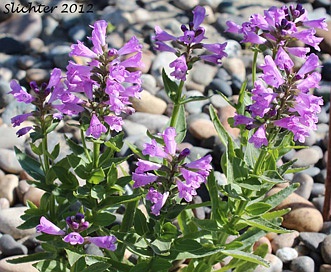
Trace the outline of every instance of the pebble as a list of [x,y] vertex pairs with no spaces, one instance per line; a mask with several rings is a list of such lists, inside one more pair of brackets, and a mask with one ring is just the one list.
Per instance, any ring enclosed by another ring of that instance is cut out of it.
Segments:
[[314,182],[313,178],[307,174],[301,173],[296,173],[293,178],[292,181],[292,183],[299,183],[300,185],[301,186],[297,189],[296,189],[295,193],[301,196],[306,199],[309,199],[312,189]]
[[136,112],[136,113],[128,117],[127,119],[133,122],[135,122],[143,125],[147,127],[148,130],[152,133],[157,132],[161,132],[165,128],[168,121],[169,121],[169,117],[162,115],[148,113],[140,112]]
[[288,247],[284,247],[279,249],[276,251],[276,256],[284,263],[290,262],[291,261],[298,257],[298,253],[294,248]]
[[253,246],[253,250],[256,250],[260,245],[265,244],[266,244],[268,248],[268,252],[267,253],[271,254],[272,252],[272,247],[270,241],[267,237],[264,236],[262,237],[257,241],[255,242]]
[[27,207],[12,207],[12,208],[0,210],[0,230],[2,233],[11,235],[14,239],[19,239],[26,236],[33,234],[36,232],[34,228],[22,230],[17,228],[19,226],[24,222],[21,218],[20,216],[24,214],[24,213],[27,209]]
[[235,113],[235,108],[229,105],[228,106],[222,107],[219,110],[219,118],[226,131],[232,136],[236,139],[239,137],[240,130],[237,128],[232,128],[228,122],[228,118],[233,117],[234,117]]
[[142,82],[142,88],[147,91],[153,95],[155,95],[158,91],[157,84],[155,79],[152,75],[148,74],[142,74],[141,78]]
[[30,68],[32,69],[28,69],[26,73],[26,80],[29,82],[33,81],[37,82],[37,84],[43,83],[48,81],[50,76],[49,72],[43,69],[35,68]]
[[[217,68],[208,64],[198,62],[194,67],[192,70],[191,75],[193,81],[199,84],[201,84],[205,86],[209,84],[213,79],[216,74],[217,70]],[[201,72],[202,70],[203,72],[203,73]]]
[[38,188],[31,186],[30,187],[26,193],[24,195],[23,199],[23,203],[26,204],[28,200],[29,201],[36,205],[38,207],[40,206],[40,202],[41,198],[45,192],[45,191],[42,190]]
[[238,79],[242,81],[242,82],[245,81],[246,77],[246,72],[245,65],[242,59],[234,57],[232,58],[225,58],[223,61],[223,66],[226,71],[232,76],[232,75],[236,75]]
[[283,267],[283,263],[281,259],[275,255],[273,254],[267,253],[264,259],[269,262],[270,267],[261,266],[263,265],[258,265],[254,271],[255,272],[282,272]]
[[315,264],[313,259],[308,256],[300,256],[292,260],[290,267],[293,272],[314,272],[315,270]]
[[12,127],[10,127],[5,124],[1,125],[0,126],[0,148],[5,149],[10,149],[14,146],[21,147],[23,146],[25,141],[26,141],[26,137],[17,137],[16,133],[17,129]]
[[286,247],[294,247],[297,243],[298,245],[298,240],[299,232],[295,231],[294,231],[290,233],[285,233],[275,236],[271,242],[272,250],[275,254],[276,253],[278,249]]
[[[284,214],[282,225],[286,228],[299,231],[300,232],[318,232],[322,229],[323,225],[323,220],[322,215],[319,210],[315,208],[313,204],[304,198],[294,193],[292,193],[285,199],[275,208],[278,209],[291,208],[291,211],[285,215]],[[281,188],[273,188],[267,195],[271,195],[281,190]]]
[[5,36],[0,36],[0,52],[3,53],[11,55],[22,53],[25,49],[24,44],[15,37],[7,35]]
[[224,80],[219,78],[216,78],[212,80],[212,81],[206,88],[207,91],[211,90],[215,92],[214,93],[220,92],[221,93],[228,97],[231,97],[232,95],[232,89],[228,82]]
[[4,258],[0,260],[0,271],[3,272],[36,272],[40,271],[36,269],[33,265],[36,262],[27,262],[19,264],[11,264],[6,261],[12,259],[13,259],[26,256],[24,255],[17,255],[13,257],[12,256],[10,257]]
[[294,160],[298,160],[293,164],[293,167],[305,167],[316,164],[319,161],[320,157],[320,152],[317,150],[312,148],[308,148],[306,149],[302,149],[296,152],[292,159]]
[[305,246],[309,248],[311,250],[315,251],[319,250],[319,247],[322,242],[323,242],[327,235],[323,233],[311,232],[301,232],[299,236],[300,241],[303,242]]
[[331,272],[331,265],[329,264],[322,264],[320,267],[320,268],[319,272]]
[[16,157],[15,151],[3,148],[0,148],[0,168],[4,170],[9,173],[17,174],[21,171],[23,170]]
[[21,255],[25,255],[29,252],[28,251],[27,247],[26,247],[20,243],[14,240],[12,236],[7,234],[4,234],[0,239],[0,250],[3,256],[8,257],[6,256]]
[[325,194],[325,185],[321,183],[314,183],[312,188],[311,195],[313,197],[315,197],[320,196]]
[[199,4],[199,0],[174,0],[174,5],[181,9],[186,10],[191,10],[196,6]]
[[213,124],[212,121],[203,119],[198,119],[197,121],[191,122],[188,128],[188,129],[192,135],[196,138],[200,140],[209,138],[210,137],[217,135],[216,129],[215,129]]
[[0,178],[0,196],[1,198],[5,198],[9,201],[10,205],[13,205],[15,200],[16,200],[16,194],[15,190],[19,183],[19,177],[13,174],[8,174]]
[[196,114],[201,113],[204,106],[210,103],[209,99],[208,98],[203,96],[200,91],[194,90],[190,90],[192,91],[187,91],[186,94],[187,98],[194,97],[200,97],[205,99],[194,101],[192,101],[186,104],[185,103],[185,108],[188,113],[191,114]]
[[155,96],[144,90],[140,93],[141,97],[140,99],[134,98],[130,99],[132,103],[132,105],[135,109],[138,112],[142,112],[147,113],[160,115],[164,113],[167,107],[167,103],[163,100]]

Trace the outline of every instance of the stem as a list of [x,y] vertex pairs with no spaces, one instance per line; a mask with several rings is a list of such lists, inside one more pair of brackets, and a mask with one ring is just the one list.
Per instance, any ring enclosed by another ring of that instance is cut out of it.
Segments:
[[93,165],[96,170],[99,166],[100,149],[100,144],[96,142],[93,142]]
[[170,123],[170,127],[176,127],[178,118],[178,114],[180,107],[180,102],[182,94],[182,90],[184,85],[184,81],[182,80],[181,79],[178,89],[178,91],[175,103],[174,102],[174,107],[171,118]]
[[252,82],[254,87],[254,84],[256,80],[256,76],[257,64],[258,50],[256,49],[255,48],[254,53],[252,67]]
[[87,147],[85,137],[85,133],[83,129],[80,130],[81,134],[81,137],[82,143],[84,150],[86,156],[91,163],[92,161],[92,160]]

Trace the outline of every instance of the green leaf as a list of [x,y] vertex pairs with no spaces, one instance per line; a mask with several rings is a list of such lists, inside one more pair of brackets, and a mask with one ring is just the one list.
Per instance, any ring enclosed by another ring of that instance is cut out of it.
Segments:
[[207,230],[210,231],[219,231],[223,229],[217,224],[216,220],[209,219],[205,219],[201,220],[196,218],[192,218],[192,221],[201,229]]
[[173,239],[177,238],[180,233],[175,225],[174,226],[171,222],[167,222],[161,226],[161,230],[160,239],[165,241],[169,241]]
[[177,118],[176,127],[175,127],[177,135],[176,138],[175,137],[177,143],[181,143],[184,139],[186,135],[187,130],[187,126],[185,113],[185,109],[184,105],[179,105],[179,109]]
[[75,190],[79,185],[79,183],[75,175],[63,167],[55,165],[55,166],[52,167],[58,178],[62,183],[61,188],[70,190]]
[[228,97],[221,92],[220,91],[216,91],[216,93],[222,97],[228,104],[234,107],[235,107],[235,104],[230,101]]
[[37,155],[39,156],[43,155],[42,144],[41,142],[38,146],[36,144],[32,143],[30,143],[31,150]]
[[249,214],[254,215],[259,215],[263,214],[271,209],[273,207],[270,204],[262,202],[256,202],[258,203],[254,203],[246,207],[246,209],[245,209]]
[[221,252],[226,255],[235,258],[250,262],[262,265],[266,267],[269,267],[269,265],[267,261],[266,261],[261,257],[257,255],[250,253],[238,250],[222,250]]
[[293,231],[289,230],[288,230],[270,222],[270,221],[263,219],[265,218],[259,217],[261,218],[247,219],[243,219],[248,225],[259,228],[265,231],[269,232],[284,233],[289,233]]
[[48,252],[38,252],[40,253],[36,253],[22,257],[15,258],[13,259],[7,260],[7,262],[13,264],[17,264],[29,262],[33,262],[42,260],[47,259],[51,259],[55,258],[55,254]]
[[65,135],[65,137],[66,141],[70,148],[72,152],[76,155],[80,155],[81,159],[82,157],[87,160],[87,158],[85,156],[85,152],[84,148],[80,145],[76,143],[70,139]]
[[185,104],[190,102],[197,101],[206,100],[210,98],[211,97],[201,96],[191,96],[187,98],[181,100],[181,104]]
[[165,90],[168,96],[174,103],[178,102],[178,98],[179,99],[177,96],[178,92],[178,85],[173,81],[169,78],[164,69],[162,69],[162,78]]
[[[107,263],[103,262],[97,262],[99,263],[95,263],[89,266],[82,270],[80,270],[82,272],[102,272],[107,271],[108,268],[112,266],[111,265]],[[77,272],[79,271],[79,270],[77,270]]]
[[93,224],[97,225],[98,226],[104,226],[106,227],[110,225],[116,220],[116,216],[111,213],[106,211],[101,211],[103,212],[97,212],[93,217]]
[[291,209],[289,208],[285,209],[283,209],[270,212],[263,214],[262,217],[267,220],[271,220],[276,218],[280,218],[281,217],[289,212],[290,212]]
[[66,267],[67,263],[63,262],[63,260],[56,260],[52,259],[54,260],[46,260],[38,262],[36,265],[34,265],[39,271],[48,272],[55,272],[53,271],[62,272],[70,272],[70,269]]
[[88,176],[87,182],[92,184],[96,184],[96,185],[103,181],[105,177],[105,174],[102,168],[98,168],[98,169],[93,170],[89,177]]
[[30,157],[25,153],[24,153],[19,149],[16,147],[14,147],[16,155],[16,157],[19,162],[24,170],[32,177],[38,181],[43,182],[45,182],[45,177],[41,167],[41,164],[37,161]]
[[286,198],[293,192],[297,189],[299,185],[296,183],[294,183],[286,187],[280,191],[264,199],[263,202],[271,205],[272,208],[274,208],[277,206]]
[[113,196],[111,196],[109,197],[99,203],[98,206],[99,209],[103,209],[110,206],[122,204],[130,202],[139,200],[142,196],[140,195],[134,194],[132,195]]
[[145,235],[149,230],[147,225],[147,221],[145,216],[141,210],[140,209],[136,209],[134,217],[134,228],[137,234],[138,234],[141,236]]
[[110,185],[110,187],[114,185],[115,185],[118,176],[117,169],[116,165],[113,163],[109,169],[107,175],[107,183],[109,187]]
[[53,160],[54,160],[59,156],[60,150],[60,144],[58,144],[60,143],[56,144],[53,150],[49,155],[49,157]]
[[150,246],[155,254],[160,255],[165,255],[163,256],[169,255],[169,252],[171,248],[172,244],[172,242],[170,241],[164,241],[159,239],[155,239],[154,241],[150,243]]

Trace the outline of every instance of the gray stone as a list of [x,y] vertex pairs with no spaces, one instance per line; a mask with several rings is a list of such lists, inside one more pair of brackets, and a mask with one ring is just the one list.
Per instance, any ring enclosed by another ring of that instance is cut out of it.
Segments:
[[310,176],[306,174],[302,173],[296,173],[293,178],[292,183],[299,183],[300,185],[300,187],[294,192],[301,196],[305,198],[305,199],[309,199],[314,182],[313,178]]
[[16,228],[25,222],[21,219],[21,217],[27,209],[27,207],[12,207],[12,208],[0,210],[0,230],[2,233],[11,235],[14,239],[19,239],[23,237],[31,235],[31,234],[35,234],[35,228],[21,230],[23,229],[21,229]]
[[318,210],[322,213],[323,211],[324,202],[325,198],[324,196],[318,196],[320,197],[316,197],[311,200],[311,201]]
[[331,235],[328,235],[321,244],[321,254],[323,259],[325,263],[330,264],[331,264]]
[[215,92],[215,93],[220,92],[226,96],[229,97],[233,96],[232,95],[232,91],[231,87],[228,82],[222,79],[218,78],[214,78],[212,81],[206,88],[207,91],[211,90]]
[[226,40],[227,44],[226,49],[225,47],[225,52],[226,52],[228,56],[226,56],[230,58],[237,57],[241,57],[242,54],[241,45],[238,41],[229,39],[230,40]]
[[133,122],[129,120],[125,119],[124,122],[123,127],[122,125],[123,130],[127,136],[138,135],[146,135],[147,128],[145,125],[139,124],[135,122]]
[[12,127],[8,127],[8,126],[4,124],[5,125],[0,125],[0,148],[10,149],[14,147],[15,146],[19,146],[17,147],[23,146],[26,139],[26,137],[17,137],[16,133],[17,131],[17,129]]
[[208,64],[207,64],[199,62],[194,65],[192,70],[191,73],[192,80],[197,83],[206,86],[211,82],[216,74],[217,70],[217,68]]
[[311,194],[312,197],[323,196],[325,193],[325,185],[321,183],[316,183],[316,181],[313,185],[312,189]]
[[155,58],[152,65],[151,70],[151,74],[155,77],[157,81],[160,86],[163,86],[163,82],[161,76],[162,72],[163,67],[168,76],[173,79],[170,75],[170,74],[173,70],[173,69],[169,67],[169,64],[176,59],[176,57],[173,53],[169,52],[160,52]]
[[3,256],[8,257],[6,256],[21,255],[25,255],[29,252],[28,251],[27,247],[26,247],[20,243],[14,240],[12,236],[7,234],[4,234],[0,239],[0,251],[1,251]]
[[80,41],[84,40],[87,35],[86,27],[83,25],[76,25],[71,28],[70,29],[68,33],[70,38],[71,38],[72,42],[76,43],[78,39]]
[[15,151],[3,148],[0,148],[0,168],[10,173],[16,174],[22,171],[23,170],[16,157]]
[[186,98],[193,97],[202,97],[206,98],[202,100],[193,101],[185,104],[185,110],[191,114],[196,114],[201,113],[204,106],[210,102],[208,98],[203,96],[204,95],[200,92],[195,90],[187,91],[186,95],[188,97]]
[[168,121],[169,121],[169,117],[162,115],[147,113],[139,112],[137,112],[127,118],[129,120],[143,125],[147,127],[149,131],[153,133],[156,132],[161,132],[165,128]]
[[25,255],[17,255],[13,257],[12,256],[5,258],[1,259],[0,262],[0,271],[3,272],[38,272],[39,270],[34,267],[33,264],[35,262],[26,262],[18,264],[12,264],[6,261],[13,259],[27,256]]
[[254,271],[255,272],[282,272],[283,264],[281,260],[276,256],[272,254],[268,253],[267,253],[264,259],[269,262],[270,267],[266,267],[261,265],[258,265]]
[[141,76],[142,84],[142,88],[147,91],[154,95],[159,91],[159,87],[158,89],[156,85],[156,81],[155,79],[152,75],[148,74],[142,74]]
[[3,53],[11,55],[14,54],[18,54],[24,52],[25,48],[23,43],[13,36],[6,35],[1,37],[0,38],[0,52]]
[[319,247],[321,242],[323,242],[327,235],[323,233],[309,232],[301,232],[299,236],[300,241],[302,241],[306,247],[308,247],[310,250],[317,251]]
[[308,149],[303,149],[296,152],[296,153],[293,157],[294,161],[296,159],[297,161],[292,165],[295,167],[305,167],[316,164],[319,161],[320,157],[320,153],[318,150],[311,148],[306,148]]
[[288,247],[284,247],[279,249],[276,251],[276,256],[281,259],[283,263],[286,263],[291,261],[298,257],[298,252],[293,248]]
[[55,66],[61,69],[66,69],[67,66],[70,59],[69,54],[71,51],[71,49],[69,45],[58,45],[51,49],[50,54],[50,55],[54,62]]
[[6,81],[1,79],[0,82],[0,108],[3,108],[7,106],[10,102],[14,100],[14,96],[12,95],[8,95],[8,91],[9,93],[11,90],[9,83]]
[[16,201],[16,194],[15,190],[19,183],[19,179],[18,176],[12,174],[8,174],[0,178],[0,197],[7,198],[11,206],[12,204],[13,206],[15,199]]
[[173,1],[175,6],[181,9],[186,10],[191,10],[200,3],[199,2],[198,0],[175,0]]
[[315,264],[313,259],[308,256],[300,256],[298,257],[292,261],[290,267],[293,272],[314,272],[315,270]]

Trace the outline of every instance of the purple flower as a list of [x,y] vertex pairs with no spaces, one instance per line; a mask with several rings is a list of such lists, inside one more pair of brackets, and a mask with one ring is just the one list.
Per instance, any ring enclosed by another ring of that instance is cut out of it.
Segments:
[[175,128],[171,127],[167,127],[162,135],[162,136],[164,140],[165,146],[164,151],[170,155],[175,155],[177,146],[177,144],[175,140],[176,135],[176,131]]
[[310,52],[310,48],[304,47],[287,47],[286,50],[291,54],[300,58],[302,58],[306,59],[306,54]]
[[321,79],[321,74],[317,72],[313,72],[312,74],[306,75],[308,76],[297,84],[297,88],[302,92],[304,93],[308,93],[310,89],[317,88],[321,87],[318,85]]
[[118,55],[124,55],[138,52],[142,52],[142,45],[139,41],[134,35],[133,37],[131,37],[129,41],[125,44],[124,44],[122,48],[120,48],[117,52]]
[[199,159],[186,164],[185,165],[186,168],[198,170],[198,173],[202,175],[203,177],[207,177],[209,174],[212,168],[211,164],[212,158],[212,157],[210,154]]
[[10,86],[12,90],[12,91],[8,93],[12,94],[15,97],[18,102],[23,102],[27,104],[30,103],[36,99],[31,95],[18,84],[17,81],[13,80],[10,82]]
[[72,245],[82,244],[84,243],[84,239],[79,233],[75,232],[72,232],[70,233],[63,238],[63,241],[71,244]]
[[26,134],[31,130],[34,128],[31,126],[27,126],[29,127],[26,127],[19,129],[16,133],[17,136],[20,137]]
[[157,143],[155,139],[152,139],[150,144],[146,143],[143,150],[142,149],[142,154],[144,155],[148,155],[152,157],[168,158],[169,156]]
[[305,75],[310,72],[314,70],[318,67],[319,67],[319,59],[317,55],[315,54],[310,54],[306,61],[305,62],[299,70],[296,76],[299,78],[304,78]]
[[138,159],[137,166],[138,166],[135,171],[135,173],[140,174],[141,174],[148,171],[157,170],[162,167],[161,166],[161,165],[157,163],[154,163],[149,161]]
[[152,213],[157,216],[160,215],[160,211],[161,209],[164,205],[169,195],[169,192],[166,192],[163,194],[159,192],[153,188],[150,188],[146,196],[146,200],[152,201],[151,202],[154,204],[151,208],[151,213]]
[[292,37],[297,38],[297,39],[302,41],[308,45],[312,46],[315,50],[320,51],[320,50],[319,46],[318,46],[323,39],[324,38],[319,38],[315,36],[316,32],[316,30],[314,29],[305,29],[300,32],[296,32],[292,34]]
[[243,115],[239,115],[237,113],[234,117],[234,126],[243,125],[252,125],[254,123],[254,119]]
[[198,28],[203,22],[206,16],[206,11],[204,7],[200,6],[196,6],[192,12],[193,14],[193,29],[198,29]]
[[133,188],[137,188],[155,182],[158,178],[159,177],[155,175],[150,173],[145,173],[143,174],[135,173],[136,172],[132,173],[132,179],[135,183],[133,184]]
[[241,31],[242,27],[239,25],[231,21],[227,21],[226,24],[228,28],[224,31],[226,32],[235,33],[239,33]]
[[292,60],[282,47],[279,47],[279,48],[276,55],[275,60],[276,65],[282,70],[290,70],[294,65],[293,61]]
[[260,148],[262,145],[266,146],[268,145],[268,141],[266,137],[265,125],[264,127],[263,125],[259,127],[251,137],[249,140],[249,143],[253,143],[256,148]]
[[79,213],[77,213],[77,214],[73,216],[69,216],[66,218],[66,222],[69,228],[76,232],[81,232],[85,230],[89,227],[89,222],[87,221],[85,221],[85,217],[83,214]]
[[25,113],[27,114],[23,114],[15,116],[16,117],[11,118],[11,122],[13,125],[13,127],[20,126],[22,122],[25,122],[23,121],[28,120],[26,119],[34,114],[31,113]]
[[107,45],[106,44],[105,39],[107,27],[107,22],[103,20],[100,20],[95,22],[92,28],[93,28],[92,35],[91,39],[93,44],[93,51],[99,55],[103,54],[103,46]]
[[291,117],[286,117],[279,120],[274,121],[275,125],[286,129],[290,131],[294,134],[294,140],[303,143],[305,142],[305,137],[307,137],[311,134],[309,132],[311,129],[304,124],[305,121],[301,118],[294,116],[289,116]]
[[252,89],[252,95],[253,93],[252,99],[254,102],[250,107],[249,105],[249,110],[251,113],[252,117],[256,117],[258,116],[262,118],[263,118],[266,113],[271,109],[270,106],[271,102],[274,100],[277,95],[278,94],[273,93],[272,89],[268,88],[265,87],[261,81],[257,80],[254,84],[254,89]]
[[36,226],[36,230],[37,232],[41,232],[52,235],[65,235],[65,232],[58,227],[54,224],[48,220],[43,216],[40,219],[40,224]]
[[58,87],[59,82],[60,84],[62,72],[61,71],[59,68],[54,68],[51,73],[50,76],[49,82],[46,88],[47,89],[51,89],[49,88],[56,87],[54,88]]
[[158,51],[164,51],[174,53],[178,52],[174,49],[174,48],[161,41],[158,41],[154,42],[154,49]]
[[278,70],[276,65],[274,61],[271,56],[267,55],[265,58],[265,64],[260,66],[260,67],[263,71],[263,75],[261,77],[267,84],[277,88],[285,82],[281,75],[279,70]]
[[186,185],[190,186],[195,189],[199,188],[201,184],[205,182],[206,180],[206,178],[200,174],[196,172],[190,171],[184,168],[180,168],[180,171],[184,178],[186,182]]
[[227,56],[227,54],[225,51],[225,50],[227,43],[222,43],[224,44],[215,43],[217,44],[203,44],[203,47],[214,54],[206,55],[200,55],[200,58],[206,61],[217,64],[220,64],[222,58]]
[[105,116],[104,119],[105,122],[109,125],[110,129],[115,130],[117,132],[121,131],[124,123],[123,119],[121,117],[113,116]]
[[133,56],[126,59],[121,62],[121,65],[127,68],[129,67],[132,68],[143,68],[144,66],[144,64],[141,59],[142,59],[142,54],[143,53],[139,52]]
[[197,195],[196,189],[191,186],[186,184],[179,180],[177,180],[176,183],[178,188],[179,196],[179,197],[184,199],[188,202],[191,202],[193,198],[193,196]]
[[87,129],[86,134],[87,136],[91,136],[92,135],[95,139],[100,138],[101,134],[106,132],[107,130],[105,126],[101,123],[95,114],[93,114],[91,119],[89,128]]
[[155,26],[155,34],[156,34],[154,38],[155,38],[155,40],[163,42],[165,41],[169,41],[176,40],[176,37],[172,35],[171,35],[165,31],[160,28],[159,26]]
[[71,51],[69,55],[70,56],[78,56],[90,58],[92,59],[97,58],[97,54],[87,47],[80,41],[77,41],[77,44],[75,44],[71,45]]
[[245,43],[260,44],[264,44],[266,41],[266,39],[260,36],[254,32],[247,32],[246,34],[245,32],[244,38],[241,42]]
[[321,19],[305,21],[302,22],[303,25],[310,28],[317,28],[322,29],[327,31],[328,30],[327,27],[327,23],[325,22],[325,18],[321,18]]
[[89,237],[85,239],[88,241],[91,243],[92,243],[101,248],[104,248],[111,251],[115,251],[117,247],[116,244],[117,240],[115,236],[111,235],[109,236]]
[[175,68],[175,72],[174,70],[170,75],[174,76],[176,79],[185,81],[186,79],[186,75],[188,68],[186,63],[186,59],[184,55],[179,56],[177,59],[172,62],[171,62],[169,66],[172,68]]

